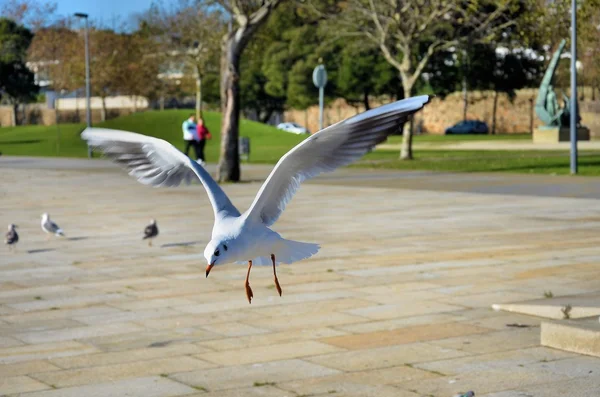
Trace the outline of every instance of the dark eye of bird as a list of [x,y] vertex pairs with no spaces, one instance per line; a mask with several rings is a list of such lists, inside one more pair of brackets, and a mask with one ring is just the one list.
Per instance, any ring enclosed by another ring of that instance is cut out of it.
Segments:
[[224,250],[227,251],[228,249],[227,245],[223,245]]
[[215,256],[219,256],[220,254],[219,250],[216,250],[214,253]]

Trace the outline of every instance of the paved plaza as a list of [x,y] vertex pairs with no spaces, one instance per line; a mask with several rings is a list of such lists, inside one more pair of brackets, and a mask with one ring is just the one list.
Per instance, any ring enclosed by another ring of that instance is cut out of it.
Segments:
[[[16,223],[21,237],[17,252],[0,251],[0,395],[35,397],[172,396],[205,397],[293,397],[306,396],[447,397],[473,389],[478,397],[546,397],[591,396],[600,394],[600,359],[540,346],[540,318],[492,310],[490,305],[541,299],[550,291],[555,297],[600,291],[600,179],[560,177],[386,172],[346,169],[303,185],[274,228],[286,238],[322,244],[321,250],[314,258],[277,269],[284,296],[277,296],[270,267],[255,267],[250,277],[255,299],[249,306],[244,291],[245,266],[215,267],[206,279],[203,249],[210,236],[214,215],[200,184],[171,189],[145,187],[105,161],[20,159],[1,156],[0,161],[0,226]],[[246,183],[223,185],[235,205],[245,211],[271,167],[245,167]],[[68,237],[47,239],[40,228],[40,215],[47,211]],[[140,237],[150,218],[157,218],[160,234],[151,248]]]

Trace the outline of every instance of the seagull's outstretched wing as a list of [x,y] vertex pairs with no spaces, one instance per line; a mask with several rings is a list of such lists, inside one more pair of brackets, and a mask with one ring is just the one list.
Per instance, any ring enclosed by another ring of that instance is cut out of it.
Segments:
[[90,146],[100,149],[105,155],[124,168],[141,183],[158,187],[166,186],[170,187],[179,186],[182,182],[188,185],[195,174],[200,180],[209,196],[216,218],[224,216],[239,216],[240,214],[220,187],[205,169],[164,140],[130,132],[99,128],[88,128],[81,133],[82,139],[86,140]]
[[407,121],[410,115],[418,111],[429,101],[430,97],[426,95],[402,100],[370,110],[335,124],[316,133],[299,144],[281,158],[259,191],[255,199],[246,214],[250,218],[260,221],[269,226],[275,223],[303,181],[324,172],[330,172],[341,166],[347,165],[357,160],[378,144],[386,140],[389,135],[397,131],[402,122]]

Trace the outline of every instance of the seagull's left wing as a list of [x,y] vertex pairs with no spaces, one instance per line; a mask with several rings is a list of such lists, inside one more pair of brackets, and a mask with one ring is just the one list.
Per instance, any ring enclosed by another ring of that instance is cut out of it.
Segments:
[[105,155],[124,168],[141,183],[158,187],[174,187],[184,183],[189,184],[194,175],[198,177],[207,193],[217,219],[223,216],[240,216],[239,212],[231,202],[225,193],[205,169],[164,140],[131,132],[98,128],[88,128],[81,133],[82,139],[86,140],[90,146],[101,149]]
[[247,217],[260,221],[269,226],[275,223],[303,181],[316,176],[323,172],[330,172],[339,167],[347,165],[357,160],[378,144],[386,140],[389,135],[397,131],[400,125],[408,120],[409,116],[421,109],[430,100],[428,95],[405,99],[370,110],[335,124],[316,133],[299,144],[281,158],[259,191],[254,201],[246,213]]

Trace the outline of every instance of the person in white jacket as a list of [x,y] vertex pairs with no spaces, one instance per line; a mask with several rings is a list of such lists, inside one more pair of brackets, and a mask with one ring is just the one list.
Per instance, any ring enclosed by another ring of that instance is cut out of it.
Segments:
[[185,144],[185,150],[184,152],[187,156],[190,148],[193,147],[196,155],[196,160],[200,159],[200,155],[198,145],[197,128],[195,120],[195,115],[191,114],[188,119],[185,120],[182,125],[183,137]]

